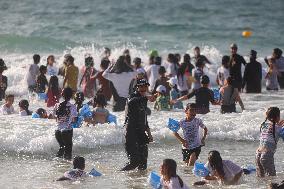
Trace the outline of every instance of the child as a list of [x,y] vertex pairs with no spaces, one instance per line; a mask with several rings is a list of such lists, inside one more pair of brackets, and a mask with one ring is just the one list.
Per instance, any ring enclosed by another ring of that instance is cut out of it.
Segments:
[[30,65],[27,76],[27,81],[29,92],[36,92],[37,82],[36,84],[37,79],[36,81],[37,76],[39,73],[39,67],[38,65],[40,61],[40,56],[37,54],[36,53],[33,57],[34,63],[31,65]]
[[196,90],[200,88],[201,88],[201,78],[204,74],[203,70],[204,66],[204,63],[199,61],[197,61],[196,64],[196,69],[195,67],[192,71],[192,76],[194,80],[192,84],[192,90]]
[[53,76],[58,75],[59,70],[58,69],[58,68],[54,66],[55,59],[53,55],[49,55],[47,59],[47,75],[49,76]]
[[208,161],[205,165],[205,166],[209,171],[209,175],[204,178],[207,180],[218,180],[227,185],[230,185],[237,184],[240,179],[242,176],[243,172],[242,168],[237,165],[234,163],[228,160],[222,160],[222,159],[219,152],[214,150],[212,151],[210,151],[208,157]]
[[46,118],[51,118],[51,114],[49,117],[45,109],[41,108],[39,108],[36,110],[36,114],[40,117],[38,118],[48,119]]
[[92,122],[93,124],[97,124],[98,123],[103,124],[107,122],[107,119],[109,115],[109,112],[105,107],[107,104],[106,100],[103,94],[98,93],[94,98],[94,103],[93,118]]
[[72,104],[69,102],[71,99],[73,95],[73,90],[68,87],[63,90],[62,95],[64,99],[64,101],[60,103],[55,105],[54,110],[57,122],[57,129],[55,132],[55,136],[58,143],[60,147],[57,153],[57,157],[64,157],[64,159],[71,160],[72,154],[72,150],[73,142],[72,144],[73,132],[72,123],[74,123],[77,116],[76,106]]
[[170,79],[165,76],[166,72],[166,70],[164,66],[161,66],[159,69],[159,74],[160,76],[156,81],[153,92],[151,93],[153,94],[157,93],[156,92],[157,87],[160,85],[162,85],[166,87],[166,95],[169,95],[169,92],[171,89],[168,82],[166,82]]
[[223,56],[222,59],[222,65],[221,67],[217,69],[217,75],[216,82],[219,87],[225,86],[224,85],[225,81],[229,76],[230,75],[229,70],[229,65],[230,57],[228,56]]
[[85,98],[84,93],[80,92],[77,92],[74,97],[75,103],[75,104],[78,114],[80,110],[83,106],[84,98]]
[[5,98],[5,93],[7,88],[8,82],[8,80],[6,76],[2,75],[2,74],[6,69],[7,71],[7,68],[5,63],[2,58],[1,60],[0,58],[0,101]]
[[80,83],[81,86],[85,97],[90,98],[91,98],[94,96],[94,92],[97,90],[96,85],[96,79],[92,76],[94,76],[97,74],[97,70],[94,67],[94,61],[92,56],[90,55],[85,55],[85,64],[82,69],[83,76],[82,77]]
[[180,67],[179,69],[178,67],[177,73],[177,77],[176,75],[177,81],[177,87],[180,92],[182,96],[185,95],[189,94],[188,93],[188,89],[189,91],[188,87],[187,78],[185,74],[185,69],[184,67]]
[[176,173],[177,166],[176,162],[172,159],[164,159],[163,162],[162,166],[161,164],[161,169],[160,171],[162,176],[161,179],[161,183],[164,188],[173,189],[189,189],[188,187],[183,181]]
[[73,163],[73,169],[64,173],[64,176],[58,179],[57,180],[57,181],[72,180],[78,179],[78,178],[82,177],[86,177],[89,175],[84,171],[85,167],[85,159],[83,157],[77,156],[75,158],[74,156]]
[[268,91],[275,90],[273,91],[278,91],[278,87],[277,72],[274,62],[275,60],[272,58],[268,60],[269,65],[268,72],[265,77],[266,81],[266,88]]
[[58,77],[54,75],[53,74],[50,78],[47,91],[47,97],[46,104],[47,102],[47,107],[54,107],[55,104],[58,103],[61,96],[61,89],[59,87]]
[[[168,81],[170,88],[171,86],[170,95],[170,100],[175,100],[179,98],[180,96],[179,89],[178,91],[177,84],[177,79],[175,78],[170,78],[170,80]],[[180,101],[176,102],[176,103],[172,105],[172,108],[177,109],[183,109],[183,105],[181,101]]]
[[[186,118],[180,121],[179,124],[182,129],[183,133],[183,138],[176,132],[174,132],[174,136],[182,143],[182,147],[183,161],[189,166],[193,166],[199,155],[201,151],[201,147],[206,144],[205,143],[205,139],[208,131],[206,127],[203,123],[201,119],[195,117],[196,115],[195,109],[197,108],[196,103],[187,104],[187,105],[185,110]],[[199,132],[200,127],[204,130],[202,139],[200,139]]]
[[39,69],[40,73],[37,77],[37,93],[45,93],[46,89],[47,85],[48,87],[48,82],[46,77],[45,75],[47,72],[47,67],[43,65],[41,65]]
[[157,96],[154,106],[154,110],[155,109],[159,111],[166,111],[170,109],[170,102],[169,98],[166,94],[166,89],[163,85],[159,85],[156,90],[157,92],[156,96]]
[[24,100],[26,99],[22,100],[19,102],[20,111],[19,114],[21,116],[27,116],[32,115],[32,113],[29,109],[29,104],[28,100]]
[[14,113],[14,109],[13,105],[14,101],[14,95],[9,94],[11,95],[6,95],[5,100],[5,104],[2,105],[1,110],[0,112],[5,115],[9,115]]
[[137,72],[136,78],[133,78],[129,86],[129,95],[130,95],[135,92],[135,87],[137,83],[137,80],[145,78],[144,79],[146,79],[145,76],[146,78],[146,72],[143,70],[145,69],[139,68],[135,71]]
[[[259,177],[272,176],[276,176],[276,174],[274,162],[274,153],[276,152],[277,144],[277,143],[279,139],[279,135],[281,130],[284,125],[284,120],[280,121],[280,111],[278,107],[270,107],[266,112],[266,117],[265,121],[261,124],[260,131],[260,144],[256,152],[256,156],[257,176]],[[269,122],[266,121],[268,120]]]

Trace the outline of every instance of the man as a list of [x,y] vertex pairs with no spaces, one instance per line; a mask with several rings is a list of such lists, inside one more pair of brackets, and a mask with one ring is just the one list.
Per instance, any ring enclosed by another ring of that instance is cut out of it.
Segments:
[[79,69],[74,64],[74,58],[72,56],[68,56],[66,59],[67,66],[65,70],[64,80],[63,84],[63,88],[70,87],[73,91],[73,93],[77,92],[77,87],[78,79]]
[[244,89],[245,86],[246,88],[246,93],[261,93],[261,87],[262,71],[262,67],[260,63],[256,61],[257,56],[257,52],[253,50],[251,50],[250,55],[250,61],[245,67],[245,69],[243,79],[242,89]]
[[246,65],[246,61],[244,60],[243,56],[242,56],[238,54],[237,53],[238,48],[236,44],[234,43],[230,45],[231,49],[231,55],[229,64],[230,76],[234,78],[236,87],[240,91],[241,91],[242,83],[242,76],[241,67],[243,63],[244,67]]
[[195,65],[199,62],[203,64],[205,67],[205,64],[211,64],[211,63],[207,58],[206,56],[200,54],[200,49],[197,45],[194,49],[194,53],[195,55],[194,57],[195,61]]
[[124,171],[128,171],[137,168],[140,170],[144,170],[147,168],[148,148],[148,143],[153,141],[153,140],[147,120],[147,102],[148,100],[152,101],[156,100],[154,96],[145,96],[148,89],[149,84],[146,79],[137,80],[136,91],[132,94],[128,100],[128,105],[126,111],[126,118],[125,122],[126,132],[125,138],[126,138],[125,148],[129,161],[129,162],[125,167],[120,170]]
[[197,105],[196,112],[198,114],[206,114],[210,112],[209,108],[209,104],[210,102],[214,105],[218,105],[218,104],[214,99],[214,95],[213,91],[209,89],[209,85],[210,81],[209,77],[207,75],[203,75],[201,78],[201,87],[198,89],[194,90],[190,93],[181,97],[176,100],[172,100],[171,103],[171,104],[175,104],[176,102],[186,100],[192,98],[194,95],[196,99],[196,107]]

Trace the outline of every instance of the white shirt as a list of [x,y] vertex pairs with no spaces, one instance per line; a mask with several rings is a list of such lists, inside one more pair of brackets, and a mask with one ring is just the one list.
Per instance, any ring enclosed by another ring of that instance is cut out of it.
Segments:
[[219,83],[220,86],[224,86],[224,84],[225,80],[229,77],[230,73],[229,74],[229,69],[228,69],[223,66],[221,66],[221,67],[217,69],[217,76]]
[[161,183],[163,187],[163,188],[168,189],[189,189],[189,188],[185,183],[184,181],[183,183],[183,187],[180,186],[180,183],[178,177],[171,177],[170,181],[165,181],[162,177],[161,179]]
[[[58,126],[57,130],[61,130],[59,131],[66,130],[70,130],[72,129],[72,125],[71,124],[73,120],[73,119],[77,117],[77,110],[75,105],[70,103],[71,102],[67,102],[66,106],[69,108],[70,112],[68,115],[64,115],[64,116],[58,118],[58,117],[59,116],[55,115],[57,118],[57,128]],[[61,103],[57,103],[54,107],[54,114],[56,114],[56,110],[57,110],[60,104]]]
[[119,96],[122,97],[127,98],[128,96],[130,82],[131,82],[134,77],[135,79],[136,73],[135,71],[127,72],[123,72],[119,74],[115,73],[110,73],[109,71],[110,67],[104,71],[102,75],[104,78],[110,80],[113,84],[115,88],[116,89]]
[[149,91],[153,91],[155,86],[156,81],[159,77],[159,70],[160,66],[155,64],[151,64],[153,65],[149,65],[145,67],[145,69],[148,79],[149,85],[150,83],[149,90]]
[[192,76],[194,79],[193,83],[192,84],[192,89],[193,89],[195,90],[200,88],[201,87],[201,83],[200,82],[201,78],[204,74],[202,70],[198,68],[194,68],[192,71]]
[[22,116],[28,116],[27,111],[23,110],[19,112],[19,115]]
[[187,78],[184,74],[182,77],[178,77],[178,79],[176,75],[176,77],[178,81],[177,83],[177,87],[180,92],[184,91],[188,91],[189,90],[187,82]]
[[14,112],[14,108],[15,107],[11,106],[9,108],[4,104],[3,106],[2,104],[1,111],[0,110],[1,114],[5,115],[9,115],[14,113],[15,111]]
[[39,66],[36,64],[31,64],[28,71],[27,76],[27,82],[28,86],[32,86],[36,85],[36,80],[37,76],[40,72],[39,71]]
[[53,75],[57,76],[59,71],[59,69],[57,67],[48,65],[47,68],[47,75],[49,76],[53,76]]
[[166,70],[166,72],[169,76],[171,73],[171,77],[175,77],[177,74],[177,72],[175,68],[175,64],[173,63],[168,63]]

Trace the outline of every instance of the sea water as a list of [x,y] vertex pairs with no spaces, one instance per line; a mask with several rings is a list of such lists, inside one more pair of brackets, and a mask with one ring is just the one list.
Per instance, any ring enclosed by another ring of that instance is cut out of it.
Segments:
[[[131,57],[141,57],[144,65],[148,63],[148,52],[152,49],[157,49],[165,62],[167,53],[188,53],[193,57],[193,48],[197,45],[201,47],[201,53],[207,56],[213,64],[205,68],[205,73],[210,76],[212,87],[216,87],[215,81],[217,69],[220,65],[221,57],[229,53],[229,46],[233,41],[238,44],[240,54],[244,55],[247,61],[250,49],[258,50],[258,59],[266,70],[263,58],[271,54],[273,48],[280,47],[283,51],[284,43],[284,29],[283,14],[284,2],[280,0],[259,1],[255,0],[248,1],[218,0],[213,1],[183,0],[176,1],[164,0],[147,0],[141,1],[91,0],[77,1],[73,0],[49,1],[16,0],[12,1],[0,1],[1,26],[0,31],[0,55],[9,67],[4,73],[8,78],[8,85],[7,94],[16,94],[14,108],[18,111],[17,105],[20,99],[27,98],[30,102],[30,109],[34,111],[40,107],[45,107],[44,102],[38,100],[33,96],[28,94],[25,79],[28,67],[32,62],[33,53],[41,54],[41,65],[46,65],[46,59],[49,54],[54,54],[57,68],[62,65],[64,53],[71,53],[75,58],[75,64],[81,68],[84,63],[84,56],[87,52],[94,56],[95,66],[99,70],[99,63],[105,46],[110,47],[112,51],[111,59],[116,59],[126,48],[130,49]],[[32,119],[29,117],[19,117],[18,115],[0,116],[0,176],[1,188],[151,188],[147,183],[147,177],[151,171],[158,171],[163,158],[174,158],[178,163],[178,173],[188,186],[199,179],[192,174],[191,167],[187,167],[183,164],[180,144],[166,127],[168,118],[181,119],[184,115],[183,111],[157,112],[153,110],[153,105],[149,103],[153,113],[148,120],[155,141],[149,145],[148,170],[144,171],[121,172],[117,171],[124,166],[127,160],[124,150],[124,112],[116,113],[118,120],[117,126],[107,124],[94,126],[86,126],[74,130],[74,141],[73,155],[80,155],[86,157],[86,171],[95,168],[104,175],[100,177],[83,179],[73,182],[56,182],[55,180],[72,167],[70,163],[54,158],[58,145],[54,137],[56,126],[55,120]],[[203,120],[209,131],[205,146],[202,150],[199,161],[206,162],[208,151],[213,150],[218,150],[224,159],[229,159],[241,166],[254,164],[255,151],[258,145],[259,128],[265,117],[265,110],[271,106],[278,106],[281,110],[281,116],[283,120],[283,99],[284,91],[267,93],[265,90],[262,94],[241,94],[246,109],[243,113],[221,114],[218,106],[212,106],[209,114],[196,116]],[[283,142],[280,139],[275,157],[276,168],[278,176],[274,178],[258,179],[253,175],[244,176],[242,183],[236,186],[220,186],[216,183],[202,188],[266,188],[270,181],[279,181],[284,179],[283,150]],[[241,34],[243,30],[251,30],[253,35],[249,38],[242,38]]]

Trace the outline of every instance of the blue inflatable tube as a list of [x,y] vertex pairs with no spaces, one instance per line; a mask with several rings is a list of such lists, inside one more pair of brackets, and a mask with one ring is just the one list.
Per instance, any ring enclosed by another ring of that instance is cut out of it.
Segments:
[[94,168],[90,171],[89,175],[92,176],[97,177],[103,175]]
[[32,113],[32,116],[30,117],[35,118],[40,118],[39,114],[36,113]]
[[280,132],[280,134],[279,134],[283,141],[284,141],[284,128],[282,128]]
[[209,175],[209,170],[205,167],[203,163],[195,162],[194,167],[192,171],[195,176],[200,177],[205,177]]
[[109,114],[107,118],[107,122],[109,123],[113,123],[117,125],[117,117],[115,115],[111,114]]
[[84,117],[83,116],[79,116],[78,118],[77,116],[77,121],[73,123],[71,123],[73,129],[74,128],[80,128],[83,121],[84,121]]
[[46,93],[38,93],[37,96],[38,94],[38,99],[41,100],[47,100],[47,98],[48,98]]
[[84,104],[83,106],[79,111],[79,116],[84,116],[82,117],[86,118],[92,117],[92,112],[88,104]]
[[212,90],[214,94],[214,100],[218,101],[219,99],[220,101],[221,96],[218,88],[213,88]]
[[180,126],[179,127],[179,122],[171,118],[169,118],[168,125],[168,127],[171,131],[176,132],[179,130]]
[[256,172],[256,168],[252,165],[247,165],[242,167],[243,169],[243,173],[247,175],[247,174],[251,174]]
[[148,180],[153,189],[160,189],[162,188],[161,181],[160,182],[161,178],[157,173],[153,171],[153,172],[150,173]]

